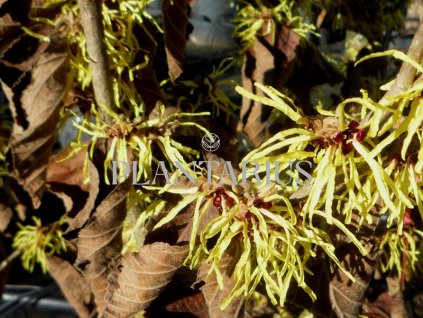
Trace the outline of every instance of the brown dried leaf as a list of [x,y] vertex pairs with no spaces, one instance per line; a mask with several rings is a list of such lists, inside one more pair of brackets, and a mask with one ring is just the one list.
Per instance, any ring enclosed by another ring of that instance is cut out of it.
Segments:
[[60,151],[58,154],[52,156],[47,167],[47,174],[46,181],[48,184],[50,190],[63,200],[67,213],[71,215],[79,211],[83,206],[87,197],[88,185],[83,185],[83,169],[81,169],[85,157],[86,151],[81,151],[76,155],[64,161],[59,161],[65,158],[70,153],[71,149],[70,147]]
[[348,225],[349,229],[353,232],[367,251],[367,255],[363,256],[352,243],[346,243],[350,240],[343,234],[339,234],[335,243],[338,247],[336,253],[342,264],[356,280],[352,282],[341,269],[337,268],[330,278],[329,289],[329,298],[333,310],[339,318],[358,317],[364,302],[364,298],[379,258],[380,253],[374,243],[374,235],[377,222],[379,205],[375,205],[370,212],[375,221],[371,224],[366,224],[360,227],[359,224],[360,217],[354,214],[352,218],[352,223]]
[[[285,26],[282,27],[278,26],[275,37],[275,32],[270,33],[265,37],[258,37],[246,53],[246,57],[243,68],[242,81],[244,88],[260,96],[265,95],[262,91],[255,88],[254,83],[257,82],[279,88],[283,86],[292,74],[296,61],[297,55],[296,50],[300,43],[300,39],[298,35]],[[265,132],[266,122],[269,117],[271,109],[269,107],[265,107],[260,103],[252,101],[247,98],[243,97],[241,112],[240,116],[241,120],[241,126],[239,127],[245,134],[252,145],[256,147],[267,137]]]
[[6,230],[9,225],[11,218],[12,220],[13,213],[10,207],[1,202],[0,203],[0,232],[4,232]]
[[[14,21],[19,22],[17,23],[22,23],[26,22],[28,18],[28,14],[31,6],[31,0],[2,0],[2,2],[0,8],[0,17],[3,17],[5,15],[10,15],[10,18]],[[0,30],[4,29],[2,28],[4,27],[8,27],[0,24],[1,26]]]
[[[308,41],[301,41],[300,36],[284,25],[276,24],[276,30],[263,37],[257,37],[255,41],[247,51],[243,69],[243,83],[244,88],[262,97],[264,93],[254,87],[255,82],[272,86],[281,91],[289,91],[290,95],[294,95],[301,106],[305,114],[310,115],[315,113],[310,100],[311,87],[330,81],[331,84],[341,81],[342,76],[333,65],[329,63],[315,46]],[[253,147],[257,147],[269,135],[267,124],[271,109],[270,107],[264,107],[261,103],[255,102],[243,97],[243,101],[240,115],[241,121],[237,129],[244,133]],[[280,130],[283,123],[271,123],[278,127],[271,128]]]
[[67,148],[63,149],[59,152],[51,157],[48,165],[47,172],[47,181],[50,183],[55,183],[73,185],[79,186],[83,191],[88,191],[89,185],[83,184],[83,171],[81,168],[83,164],[86,154],[86,149],[77,153],[77,154],[62,162],[70,153],[73,150],[71,146]]
[[[60,103],[65,93],[66,85],[67,58],[66,47],[62,45],[55,45],[51,44],[41,53],[37,51],[37,58],[33,58],[35,64],[31,66],[22,64],[18,67],[30,67],[28,71],[23,72],[17,68],[7,67],[5,72],[0,75],[3,88],[10,102],[10,106],[15,119],[7,161],[10,177],[14,178],[23,190],[28,193],[35,208],[39,207],[41,197],[45,190],[46,167],[48,163],[52,147],[55,141],[56,128],[59,117]],[[21,73],[16,82],[11,82],[9,77],[14,72]]]
[[69,225],[66,232],[69,232],[74,230],[79,229],[84,226],[89,219],[91,214],[95,207],[96,200],[100,190],[100,179],[99,172],[93,163],[90,162],[88,167],[89,171],[90,183],[89,181],[88,197],[82,209],[78,211],[75,211],[76,215],[72,214],[73,213],[68,213],[68,223]]
[[[195,209],[196,202],[195,201],[189,205],[182,213],[175,218],[175,221],[183,225],[182,229],[178,232],[178,242],[188,242],[190,241],[193,224],[193,216]],[[210,206],[204,216],[200,221],[198,227],[197,234],[201,233],[202,229],[212,220],[220,215],[219,214],[218,209],[213,206]]]
[[[186,242],[190,241],[193,224],[193,217],[195,209],[196,201],[194,201],[188,206],[179,214],[178,214],[173,223],[181,228],[178,232],[178,243]],[[199,222],[197,232],[199,236],[202,230],[210,221],[219,216],[218,209],[211,205],[206,212]],[[192,187],[192,184],[187,182],[187,187]],[[199,188],[205,185],[203,184],[198,184]],[[182,188],[179,184],[177,188]],[[216,155],[215,158],[219,158]]]
[[9,47],[10,43],[17,34],[19,34],[21,24],[17,21],[14,20],[10,14],[6,14],[0,18],[0,37],[2,40],[0,46],[0,57],[2,56],[5,50]]
[[[37,31],[44,24],[36,23],[28,17],[41,17],[53,19],[60,11],[62,3],[57,3],[54,5],[45,6],[45,0],[0,0],[0,37],[1,41],[0,46],[0,59],[2,59],[5,52],[20,40],[22,35],[30,36],[26,34],[20,29],[23,25],[38,33],[46,34],[42,32]],[[31,51],[26,47],[17,55],[27,55]]]
[[[343,233],[339,232],[332,228],[331,231],[331,236],[333,243],[336,248],[335,253],[344,268],[346,268],[356,281],[352,282],[348,277],[339,267],[335,267],[334,271],[330,273],[327,257],[321,250],[316,259],[307,266],[315,275],[307,275],[305,280],[308,286],[314,291],[317,296],[317,300],[313,302],[302,289],[297,286],[292,286],[289,291],[288,302],[296,308],[301,310],[305,307],[317,317],[345,318],[350,317],[358,317],[364,302],[364,297],[380,254],[374,244],[374,234],[376,221],[369,225],[358,226],[359,216],[353,214],[352,223],[347,225],[349,229],[358,239],[367,251],[367,255],[363,256],[355,246]],[[371,211],[372,216],[376,216],[378,209],[377,204]]]
[[172,246],[166,243],[157,242],[155,243],[143,246],[138,254],[132,253],[128,253],[123,256],[117,268],[109,277],[109,283],[108,292],[106,296],[107,308],[102,317],[119,317],[117,318],[131,317],[138,312],[148,307],[155,298],[156,298],[172,279],[176,271],[182,264],[188,253],[188,246]]
[[188,21],[187,10],[187,4],[186,0],[164,0],[162,6],[164,23],[165,39],[165,46],[168,65],[170,78],[174,81],[182,74],[186,56],[186,37]]
[[170,303],[165,306],[167,312],[188,314],[194,315],[199,318],[210,318],[207,304],[202,293],[198,291],[198,293],[191,295],[186,296]]
[[234,286],[233,282],[228,276],[224,275],[224,289],[220,290],[214,272],[207,280],[205,285],[202,287],[202,291],[207,303],[209,307],[209,314],[211,318],[230,318],[245,317],[245,303],[244,299],[240,298],[234,299],[228,306],[225,310],[221,310],[220,306],[229,294]]
[[223,290],[220,289],[218,284],[216,275],[214,271],[207,277],[210,268],[210,264],[203,263],[200,267],[198,274],[199,280],[203,280],[205,284],[201,289],[208,305],[210,318],[235,318],[246,317],[245,304],[245,299],[242,297],[235,298],[228,306],[225,310],[221,310],[220,306],[234,287],[234,283],[231,277],[233,270],[235,260],[238,254],[236,248],[236,244],[232,244],[224,254],[220,262],[221,262],[220,270],[223,276],[224,288]]
[[[246,53],[243,69],[242,78],[242,84],[244,88],[251,92],[260,96],[264,95],[261,90],[257,90],[254,84],[255,82],[264,83],[270,85],[274,84],[273,80],[266,80],[269,76],[267,75],[274,75],[274,58],[272,54],[261,42],[256,40],[254,43]],[[266,122],[270,113],[268,107],[266,112],[262,104],[243,97],[240,115],[240,125],[238,129],[244,133],[253,147],[259,146],[266,137],[265,132]]]
[[[358,317],[364,301],[364,297],[374,270],[376,263],[377,254],[370,251],[369,255],[364,257],[352,246],[345,246],[347,253],[342,259],[342,265],[355,277],[355,282],[351,282],[344,272],[338,269],[332,279],[329,285],[329,295],[333,310],[339,318]],[[367,248],[371,249],[370,243]]]
[[88,281],[94,294],[99,313],[103,312],[106,307],[104,297],[106,293],[107,285],[107,277],[110,272],[110,268],[108,266],[112,260],[120,254],[122,244],[121,237],[122,223],[126,215],[126,195],[130,185],[128,181],[117,186],[98,206],[85,227],[79,232],[77,245],[78,249],[78,257],[75,265],[80,269],[85,277]]
[[[65,92],[67,75],[67,43],[61,39],[56,28],[43,23],[35,22],[28,17],[36,17],[54,18],[60,8],[56,6],[50,10],[43,8],[44,0],[17,0],[15,1],[5,1],[0,8],[0,33],[2,37],[0,48],[0,81],[9,100],[11,109],[15,120],[12,134],[11,145],[7,158],[7,162],[10,175],[13,179],[11,185],[16,196],[27,205],[32,205],[37,209],[40,204],[40,199],[45,189],[46,166],[55,137],[56,126],[59,118],[59,105]],[[48,37],[50,41],[42,41],[22,31],[20,26],[25,26],[33,32]]]
[[370,318],[398,318],[409,317],[404,300],[403,294],[400,288],[401,283],[399,278],[395,278],[387,277],[386,281],[388,286],[388,291],[380,294],[376,300],[363,306],[363,310],[364,314]]
[[[20,82],[25,79],[26,72],[30,72],[42,54],[50,47],[50,52],[52,45],[48,42],[39,40],[33,37],[28,34],[19,32],[12,40],[2,47],[1,56],[1,63],[0,65],[2,69],[8,76],[2,77],[2,80],[10,87],[14,87],[16,91],[18,89],[24,89],[25,87],[28,83],[23,82],[23,87],[15,87],[13,86],[19,86]],[[36,24],[31,26],[31,31],[50,38],[52,37],[55,30],[54,28],[41,24]],[[16,98],[15,104],[19,105],[20,101]]]
[[63,150],[58,154],[52,157],[48,166],[47,175],[47,180],[50,190],[56,193],[65,203],[68,221],[68,225],[67,232],[79,229],[87,222],[95,206],[96,199],[100,189],[100,182],[99,173],[94,164],[90,161],[88,167],[90,181],[87,185],[83,183],[83,170],[82,168],[86,154],[86,150],[80,152],[76,155],[62,162],[57,162],[66,157],[72,149],[68,148]]
[[93,301],[93,296],[87,281],[68,261],[58,256],[54,255],[46,259],[50,275],[55,279],[69,303],[73,306],[79,317],[84,318],[93,317],[95,313]]
[[[276,59],[285,64],[292,62],[297,58],[297,48],[299,47],[301,40],[300,36],[285,25],[276,24],[276,30],[275,34],[271,33],[267,34],[262,42],[273,54]],[[283,56],[279,56],[282,52]]]
[[[402,293],[398,293],[394,295],[390,295],[389,293],[382,293],[374,302],[367,304],[363,306],[363,313],[366,317],[371,318],[400,318],[411,317],[407,311],[406,306]],[[415,317],[420,317],[422,316],[417,314]]]
[[8,227],[13,216],[13,212],[10,206],[11,205],[10,198],[8,198],[8,195],[4,189],[0,189],[0,232],[4,232],[7,228]]
[[181,267],[175,274],[174,278],[144,312],[144,317],[147,318],[175,316],[180,317],[187,317],[210,318],[207,304],[201,291],[193,287],[196,281],[196,272],[190,270],[186,267]]

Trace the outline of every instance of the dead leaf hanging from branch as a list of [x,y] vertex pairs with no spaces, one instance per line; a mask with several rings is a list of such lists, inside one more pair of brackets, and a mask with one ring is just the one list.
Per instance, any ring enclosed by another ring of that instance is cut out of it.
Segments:
[[[17,60],[15,65],[6,54],[0,62],[3,71],[0,77],[3,88],[7,95],[15,119],[7,161],[9,173],[30,197],[34,207],[39,208],[45,188],[46,170],[52,148],[55,141],[57,124],[59,119],[60,104],[66,90],[67,50],[66,46],[53,42],[47,45],[43,42],[35,50],[35,55],[22,62]],[[24,37],[21,41],[26,41],[29,37]]]
[[[50,191],[54,192],[57,196],[63,200],[68,218],[68,224],[72,223],[73,219],[78,216],[80,211],[89,197],[88,190],[91,189],[91,185],[95,186],[98,193],[98,181],[91,179],[88,185],[83,185],[83,169],[81,169],[85,157],[86,151],[82,151],[76,155],[64,161],[60,161],[68,156],[72,148],[68,148],[61,151],[56,155],[52,156],[47,168],[47,182]],[[84,223],[88,220],[89,215],[88,215]],[[93,209],[93,206],[91,206],[90,213]]]
[[49,270],[49,272],[59,285],[66,298],[81,318],[86,318],[93,317],[95,313],[93,301],[93,296],[87,281],[85,279],[68,261],[59,256],[53,255],[47,259],[47,263]]
[[64,161],[59,161],[67,157],[72,148],[67,148],[51,158],[48,168],[47,175],[47,180],[50,190],[56,193],[64,202],[66,209],[68,224],[67,233],[82,228],[86,223],[90,217],[95,207],[96,200],[100,190],[100,181],[99,172],[94,164],[90,161],[88,165],[89,181],[88,185],[83,183],[83,169],[80,168],[83,166],[87,150],[81,151],[76,155]]
[[166,243],[157,242],[155,243],[143,246],[138,254],[132,253],[128,253],[123,256],[117,268],[117,272],[112,273],[109,277],[109,286],[106,298],[107,304],[107,308],[102,317],[109,317],[122,318],[131,317],[138,312],[147,308],[150,304],[160,293],[172,279],[176,271],[182,264],[188,253],[188,246],[172,246]]
[[107,277],[110,271],[109,265],[120,253],[122,246],[121,232],[122,230],[122,223],[126,215],[126,197],[129,187],[129,183],[127,182],[117,186],[98,206],[85,227],[79,232],[77,245],[78,249],[78,257],[75,265],[80,269],[85,277],[88,281],[94,294],[99,313],[103,311],[106,306],[104,298],[107,287]]
[[187,4],[186,0],[164,0],[163,3],[164,31],[165,29],[165,46],[170,78],[174,81],[182,74],[186,56],[186,35],[188,22],[187,11]]
[[[270,34],[267,38],[258,37],[246,52],[246,56],[243,68],[242,81],[243,87],[261,97],[264,93],[256,90],[254,83],[257,82],[269,85],[280,87],[288,80],[292,73],[296,59],[296,49],[300,42],[300,37],[285,26],[282,31],[286,38],[286,42],[282,40],[282,34],[276,38],[278,40],[274,43],[269,43]],[[266,124],[270,114],[270,109],[257,102],[252,101],[244,96],[243,100],[240,117],[242,121],[239,128],[243,131],[253,146],[258,146],[266,137],[265,132]],[[287,34],[291,34],[289,38]]]

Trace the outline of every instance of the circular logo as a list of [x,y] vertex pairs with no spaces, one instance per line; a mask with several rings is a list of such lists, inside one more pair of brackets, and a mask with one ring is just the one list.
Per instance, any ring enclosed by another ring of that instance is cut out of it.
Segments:
[[216,134],[212,133],[206,135],[204,135],[202,139],[202,145],[203,149],[209,152],[213,152],[217,150],[220,146],[220,139]]

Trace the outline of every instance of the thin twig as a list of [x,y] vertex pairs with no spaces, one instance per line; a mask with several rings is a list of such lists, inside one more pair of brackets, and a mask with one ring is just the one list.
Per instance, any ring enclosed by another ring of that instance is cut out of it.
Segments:
[[0,263],[0,272],[1,272],[15,259],[21,255],[21,251],[19,250],[14,250],[14,252],[12,253],[5,259]]
[[[102,22],[101,0],[78,0],[78,5],[80,10],[81,22],[86,40],[87,50],[90,63],[90,68],[92,76],[92,84],[96,101],[99,106],[105,106],[113,110],[114,108],[114,99],[112,85],[112,81],[106,47],[104,41],[104,34]],[[111,123],[111,118],[100,108],[100,109],[104,121]]]

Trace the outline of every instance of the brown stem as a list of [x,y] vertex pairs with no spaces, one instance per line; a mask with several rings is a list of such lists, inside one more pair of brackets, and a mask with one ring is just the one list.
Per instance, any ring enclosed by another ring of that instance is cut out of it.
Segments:
[[12,253],[5,259],[0,263],[0,272],[1,272],[6,269],[6,268],[13,260],[21,255],[21,251],[19,250],[14,250],[14,252]]
[[[387,93],[385,94],[384,98],[390,96],[394,96],[412,87],[417,71],[413,66],[408,63],[404,62],[401,67],[394,83]],[[408,50],[407,55],[418,63],[422,62],[423,54],[423,22],[421,22],[415,34]]]
[[419,76],[415,81],[413,85],[414,86],[419,84],[423,82],[423,74],[420,74]]
[[[388,97],[397,95],[409,89],[413,86],[415,78],[417,71],[414,66],[408,63],[403,62],[396,79],[389,90],[385,94],[380,101],[384,100]],[[415,34],[408,50],[407,55],[418,63],[421,63],[423,56],[423,20],[419,26]],[[389,117],[391,113],[387,111],[382,114],[380,122],[381,122],[381,127]],[[369,121],[373,113],[371,111],[364,120],[365,123]]]
[[[81,21],[85,36],[90,67],[92,78],[92,84],[96,101],[99,106],[105,106],[112,110],[115,108],[114,103],[114,99],[112,85],[112,81],[106,47],[104,41],[104,34],[102,20],[101,0],[78,0],[78,4],[80,11]],[[104,120],[110,123],[112,119],[100,108],[101,113]]]

